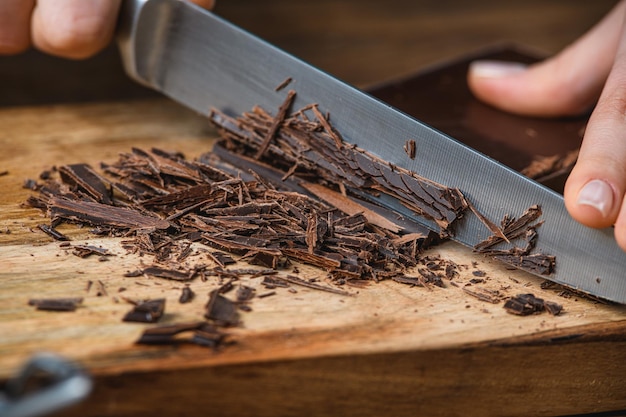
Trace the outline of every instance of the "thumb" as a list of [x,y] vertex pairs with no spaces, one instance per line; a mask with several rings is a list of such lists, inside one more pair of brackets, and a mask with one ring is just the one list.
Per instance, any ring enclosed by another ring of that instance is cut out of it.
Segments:
[[468,85],[477,98],[502,110],[523,115],[549,117],[575,115],[589,110],[598,98],[612,66],[619,42],[621,29],[626,8],[626,1],[621,1],[607,16],[581,38],[554,57],[540,63],[528,66],[516,63],[496,61],[477,61],[471,64],[468,73]]

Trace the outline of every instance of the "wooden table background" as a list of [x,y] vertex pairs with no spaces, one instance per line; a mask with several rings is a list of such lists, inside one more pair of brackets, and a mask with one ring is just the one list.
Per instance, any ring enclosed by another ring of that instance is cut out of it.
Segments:
[[[555,53],[579,37],[613,7],[615,0],[511,0],[507,1],[487,0],[464,1],[460,0],[234,0],[218,0],[215,12],[295,55],[348,82],[362,87],[405,75],[423,68],[486,46],[506,42],[515,42],[549,54]],[[86,61],[72,62],[41,56],[36,53],[0,59],[0,79],[4,80],[0,104],[10,105],[65,100],[99,100],[128,97],[138,92],[122,73],[115,48],[111,48],[95,58]]]
[[[601,305],[585,300],[563,300],[568,314],[557,320],[541,316],[519,319],[466,296],[460,291],[406,292],[394,282],[365,290],[357,298],[329,303],[320,295],[301,291],[300,298],[278,302],[281,309],[300,313],[289,320],[279,315],[275,304],[258,302],[248,317],[240,346],[217,357],[199,349],[140,349],[130,345],[140,330],[119,325],[119,316],[125,307],[92,297],[90,310],[80,313],[81,327],[64,326],[59,317],[33,315],[14,294],[35,289],[55,295],[77,285],[59,274],[77,266],[56,244],[40,246],[47,238],[28,229],[42,220],[31,211],[25,219],[18,205],[29,193],[19,188],[22,179],[56,163],[111,161],[132,146],[159,146],[196,156],[203,152],[210,134],[201,118],[128,82],[121,70],[115,50],[110,48],[93,59],[74,63],[33,53],[0,59],[0,145],[0,170],[8,169],[11,175],[0,177],[0,229],[10,228],[16,232],[0,234],[0,272],[0,308],[0,378],[5,380],[28,354],[40,347],[57,349],[90,367],[98,386],[88,402],[72,410],[70,415],[140,415],[157,410],[167,415],[217,414],[222,415],[558,415],[626,409],[626,312],[622,307]],[[577,38],[617,2],[611,1],[566,0],[558,1],[382,1],[346,0],[297,1],[220,0],[215,12],[350,83],[365,86],[409,74],[419,69],[495,43],[514,42],[552,54]],[[494,285],[514,285],[514,291],[539,290],[539,280],[522,273],[508,273],[501,266],[480,258],[480,267],[492,275]],[[89,343],[69,346],[61,336],[80,339],[79,331],[88,331],[106,316],[113,317]],[[79,264],[81,280],[112,272],[110,263]],[[434,251],[470,262],[472,254],[452,243]],[[140,261],[132,256],[122,256],[118,268],[129,267]],[[93,243],[115,248],[118,241],[89,239]],[[125,284],[120,276],[110,282],[111,289]],[[324,327],[341,314],[340,327]],[[114,343],[122,346],[111,354],[105,347]],[[86,238],[84,232],[74,231],[75,238]],[[21,336],[33,334],[38,337],[20,341]],[[175,309],[172,314],[184,317],[186,313]],[[468,270],[461,282],[472,277]]]

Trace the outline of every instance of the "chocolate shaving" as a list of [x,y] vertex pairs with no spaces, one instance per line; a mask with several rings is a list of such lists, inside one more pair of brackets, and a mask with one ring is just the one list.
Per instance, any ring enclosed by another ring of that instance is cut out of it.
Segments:
[[69,241],[70,239],[65,235],[59,232],[53,227],[48,225],[42,224],[41,224],[36,227],[39,229],[55,240],[60,241]]
[[132,322],[153,323],[158,321],[163,315],[165,308],[165,298],[157,299],[141,302],[136,304],[133,309],[124,316],[123,321],[128,322]]
[[106,180],[96,172],[88,164],[74,164],[72,165],[64,165],[59,168],[59,173],[62,179],[65,183],[75,187],[76,191],[83,193],[97,202],[105,204],[111,204],[110,191],[106,184]]
[[339,151],[343,148],[343,141],[340,134],[331,126],[327,119],[319,110],[317,105],[312,105],[311,109],[322,126],[326,132],[331,137]]
[[284,120],[288,112],[295,97],[296,93],[294,90],[289,90],[285,99],[271,125],[269,129],[265,135],[261,144],[255,156],[255,159],[259,159],[266,151],[277,132],[281,124]]
[[275,87],[275,92],[279,92],[280,91],[289,85],[293,80],[291,77],[287,77],[287,78],[280,83],[280,84]]
[[300,183],[305,189],[324,201],[349,215],[354,215],[361,214],[373,225],[379,226],[397,233],[401,231],[401,227],[386,217],[381,215],[350,198],[321,185],[313,183],[304,183]]
[[538,180],[542,180],[547,177],[558,175],[564,173],[570,172],[576,162],[579,152],[579,148],[566,153],[563,155],[559,154],[550,156],[538,156],[526,167],[519,171],[530,178]]
[[311,289],[328,292],[335,294],[347,296],[352,296],[353,294],[345,291],[330,287],[324,286],[310,282],[304,280],[295,276],[290,275],[284,276],[278,275],[274,278],[280,281],[284,281],[288,283],[305,287]]
[[226,265],[235,264],[236,262],[231,256],[225,253],[221,252],[210,252],[208,253],[207,253],[210,258],[221,267],[225,267]]
[[103,256],[114,256],[108,249],[97,247],[90,245],[73,245],[72,248],[72,254],[81,258],[85,258],[92,255]]
[[241,285],[237,288],[236,293],[236,298],[237,302],[244,302],[249,301],[253,298],[254,298],[256,291],[254,288],[248,286],[242,285]]
[[160,278],[177,281],[189,281],[195,277],[195,271],[182,271],[164,268],[156,266],[151,266],[143,269],[142,273],[145,275]]
[[83,302],[83,298],[46,298],[44,299],[30,299],[28,302],[29,305],[34,306],[39,310],[52,311],[67,312],[71,312],[76,310],[78,306]]
[[467,203],[470,209],[479,219],[493,234],[495,238],[499,238],[509,243],[509,239],[501,229],[491,221],[488,219],[477,210],[472,203],[468,201]]
[[491,290],[479,287],[476,287],[472,289],[466,286],[462,288],[464,292],[482,301],[488,302],[494,304],[498,304],[502,299],[502,295],[496,290]]
[[48,202],[48,207],[49,215],[53,220],[58,219],[62,219],[82,223],[86,223],[98,226],[110,226],[125,229],[166,229],[170,227],[170,223],[162,219],[155,217],[142,214],[136,210],[122,207],[117,207],[95,202],[76,200],[70,200],[66,198],[58,197],[51,197]]
[[179,302],[182,304],[191,302],[194,298],[195,294],[189,286],[186,286],[182,288],[182,290],[181,294],[179,298]]
[[[538,220],[542,213],[540,206],[535,205],[527,209],[519,219],[506,215],[501,222],[501,228],[499,228],[504,236],[497,235],[493,235],[474,246],[474,251],[487,255],[492,256],[502,262],[519,269],[523,269],[541,275],[551,275],[554,271],[556,267],[556,260],[555,256],[540,253],[530,254],[535,247],[537,237],[537,233],[536,229],[541,226],[541,222],[533,223]],[[511,242],[517,239],[522,239],[525,243],[524,247],[515,246],[508,249],[492,249],[497,245],[504,241]]]
[[97,291],[96,296],[100,297],[103,296],[107,296],[108,294],[105,284],[100,280],[98,280],[97,283],[97,287],[98,287]]
[[215,290],[210,293],[209,300],[206,306],[206,310],[205,317],[220,326],[234,326],[239,324],[240,320],[239,314],[237,310],[237,305],[233,302],[220,294],[220,290]]
[[415,159],[416,155],[416,144],[415,140],[411,139],[406,141],[403,148],[405,152],[409,157],[411,160]]
[[224,342],[226,335],[210,324],[205,322],[198,322],[194,323],[184,323],[154,327],[145,330],[136,342],[137,344],[160,345],[195,344],[205,347],[217,348]]

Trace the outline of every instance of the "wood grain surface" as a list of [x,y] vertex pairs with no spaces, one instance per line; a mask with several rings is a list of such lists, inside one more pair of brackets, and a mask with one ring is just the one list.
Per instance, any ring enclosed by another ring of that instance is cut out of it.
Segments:
[[[295,415],[554,416],[626,409],[626,309],[574,296],[561,297],[558,290],[541,288],[542,280],[510,269],[450,242],[432,249],[430,253],[462,264],[461,275],[445,288],[424,289],[391,282],[343,287],[355,296],[341,296],[293,286],[297,293],[278,288],[277,295],[252,301],[253,312],[242,313],[243,326],[231,330],[234,344],[217,352],[197,347],[146,347],[133,344],[146,325],[123,323],[121,319],[130,306],[120,298],[166,297],[167,311],[163,324],[200,319],[208,292],[218,285],[212,280],[190,283],[198,297],[189,305],[176,302],[183,285],[151,278],[126,279],[123,274],[153,261],[124,251],[118,238],[95,238],[86,230],[64,225],[62,231],[72,237],[72,244],[87,243],[108,248],[116,255],[105,261],[78,258],[35,228],[48,220],[38,211],[20,206],[32,192],[22,188],[22,182],[57,164],[111,162],[132,147],[181,151],[191,159],[207,151],[215,134],[204,119],[163,98],[81,102],[70,94],[77,80],[67,80],[68,95],[53,101],[54,93],[34,92],[30,103],[28,89],[21,90],[22,106],[0,108],[0,172],[0,229],[0,381],[10,377],[31,354],[43,350],[57,352],[87,367],[97,383],[89,400],[60,415],[247,415],[270,416]],[[333,1],[310,2],[222,0],[217,11],[330,71],[359,85],[377,82],[499,40],[516,40],[552,53],[578,36],[616,2],[551,1],[500,2],[405,1],[379,2]],[[506,296],[527,292],[564,305],[563,315],[511,316],[499,305],[480,301],[463,290],[497,290]],[[26,304],[29,298],[84,296],[83,306],[73,313],[41,312]],[[103,281],[108,294],[99,296],[94,289],[86,291],[87,281]],[[301,276],[324,280],[323,272],[302,267]],[[486,272],[485,282],[466,287],[477,270]],[[23,60],[38,60],[37,54],[6,61],[17,69]],[[193,262],[209,262],[200,250],[193,255]],[[258,279],[250,278],[245,282],[263,292]],[[99,90],[94,84],[86,89],[97,99]],[[8,75],[28,77],[29,69]],[[82,63],[69,63],[69,75]]]

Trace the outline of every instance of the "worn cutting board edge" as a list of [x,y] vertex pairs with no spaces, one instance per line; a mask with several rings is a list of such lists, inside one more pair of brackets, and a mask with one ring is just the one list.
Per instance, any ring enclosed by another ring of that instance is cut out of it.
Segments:
[[[10,375],[18,364],[42,346],[84,363],[93,373],[102,374],[142,370],[171,369],[324,356],[419,350],[431,350],[541,343],[586,337],[605,332],[619,334],[626,326],[623,307],[601,305],[579,298],[562,299],[554,292],[539,289],[542,280],[520,271],[506,271],[506,290],[502,289],[503,266],[495,261],[476,257],[465,248],[450,242],[428,251],[464,265],[476,262],[476,268],[465,268],[455,281],[460,287],[449,286],[444,289],[413,288],[393,282],[383,282],[360,289],[344,286],[356,296],[348,297],[299,288],[296,295],[279,288],[276,296],[252,301],[253,312],[243,314],[243,327],[231,330],[237,343],[217,353],[194,347],[180,349],[136,346],[134,342],[146,325],[122,323],[121,319],[129,307],[120,297],[138,298],[167,297],[168,305],[163,323],[200,320],[208,292],[217,287],[217,283],[194,281],[191,285],[198,297],[190,305],[179,305],[176,300],[183,284],[151,278],[124,278],[123,273],[151,263],[149,259],[126,253],[115,238],[91,239],[74,243],[86,243],[111,249],[117,255],[104,262],[97,259],[79,259],[58,244],[6,246],[3,251],[5,269],[0,274],[3,290],[0,296],[0,334],[8,335],[0,346],[0,378]],[[561,316],[539,315],[521,318],[507,314],[501,304],[490,304],[471,297],[460,288],[473,278],[472,270],[486,271],[488,284],[473,287],[499,289],[506,294],[531,292],[565,304],[565,313]],[[73,313],[40,312],[27,305],[28,298],[85,296],[84,307]],[[95,286],[87,294],[86,283],[99,280],[105,283],[109,295],[97,297]],[[319,270],[301,267],[303,278],[319,276]],[[247,284],[265,292],[258,279],[250,279]],[[117,291],[120,287],[127,288],[122,294]]]

